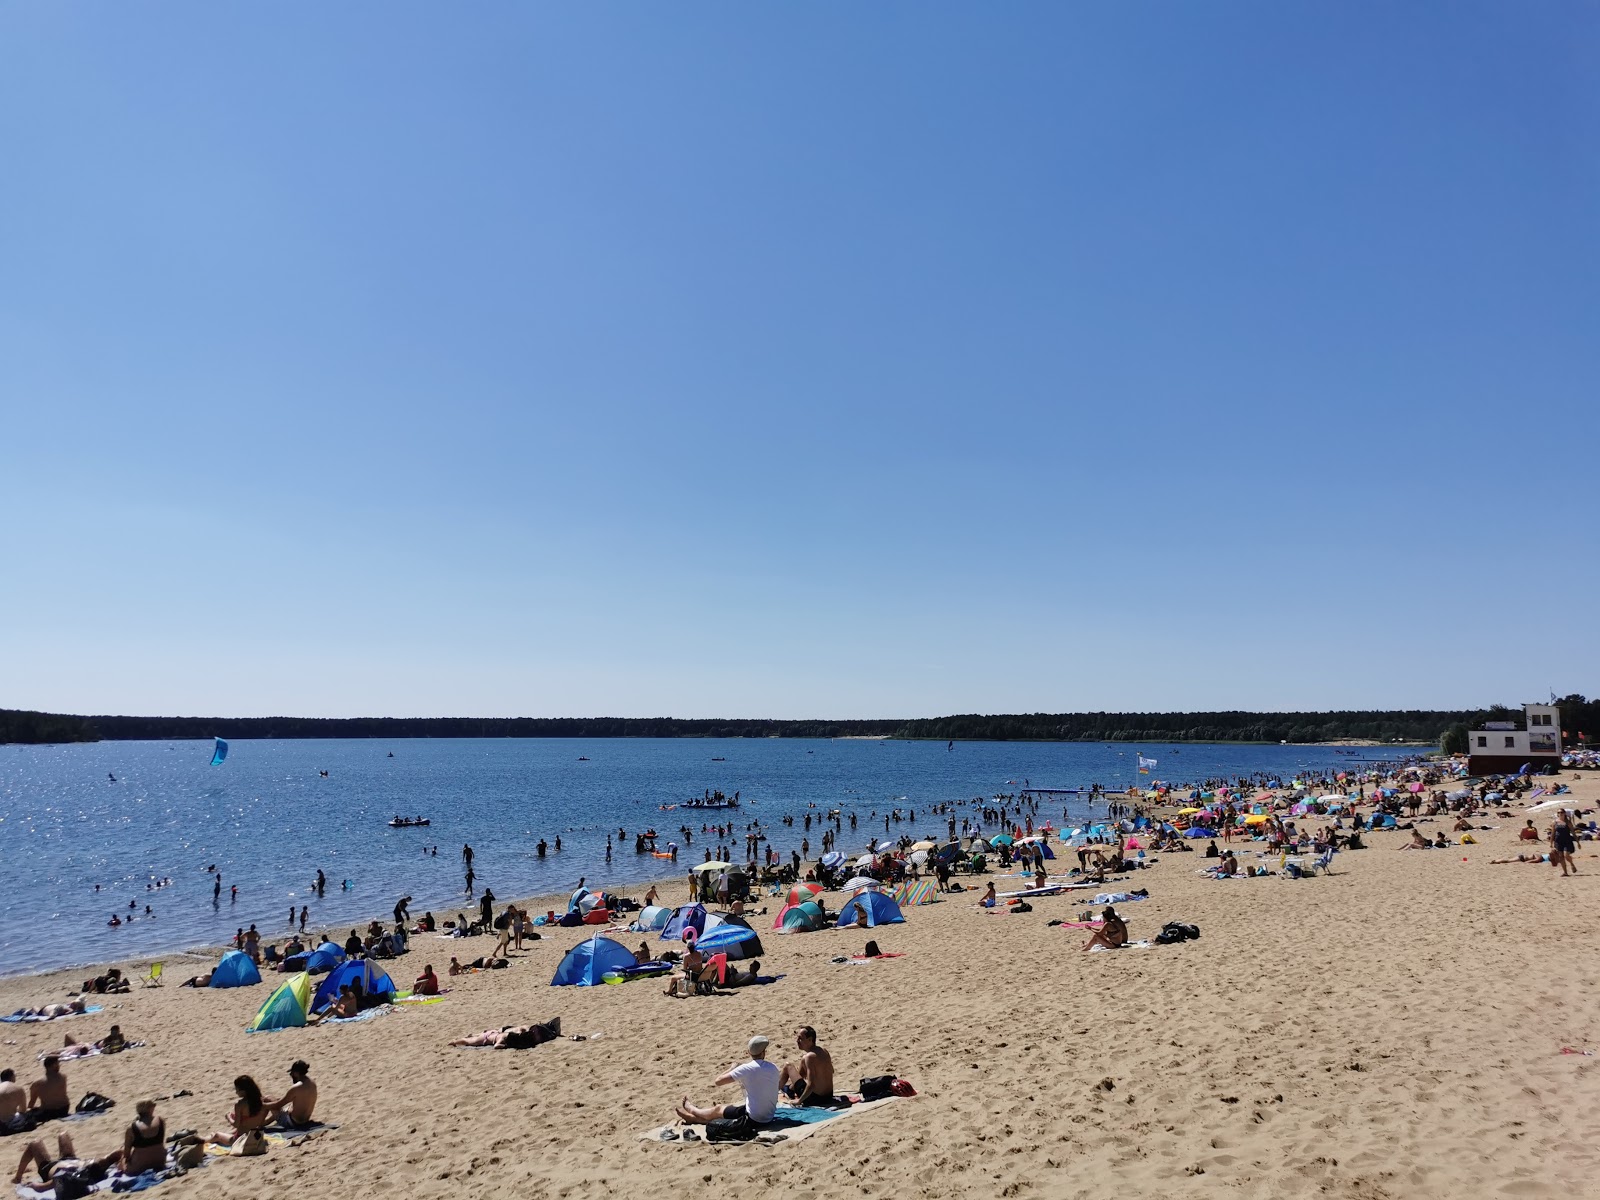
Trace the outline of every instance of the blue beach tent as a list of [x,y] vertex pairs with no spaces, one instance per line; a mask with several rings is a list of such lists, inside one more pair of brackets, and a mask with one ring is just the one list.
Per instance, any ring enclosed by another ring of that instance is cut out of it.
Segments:
[[345,956],[341,947],[331,942],[324,942],[308,955],[305,965],[306,972],[313,975],[329,972],[345,960]]
[[249,956],[241,950],[228,951],[213,970],[209,986],[213,988],[228,988],[258,984],[262,981],[259,970]]
[[855,923],[858,908],[866,912],[868,926],[892,923],[904,923],[904,918],[898,906],[892,897],[884,892],[868,890],[860,892],[850,898],[842,907],[835,928],[842,928]]
[[311,1004],[311,1011],[320,1012],[336,1001],[341,987],[359,981],[364,995],[380,995],[391,994],[397,990],[391,978],[374,961],[363,959],[347,961],[326,975],[317,988]]
[[683,940],[684,929],[692,928],[697,936],[704,931],[707,913],[704,905],[697,903],[681,906],[663,928],[660,936],[664,940]]
[[623,971],[636,965],[637,960],[632,952],[615,940],[597,934],[575,946],[563,957],[551,981],[551,986],[593,986],[602,984],[606,973]]

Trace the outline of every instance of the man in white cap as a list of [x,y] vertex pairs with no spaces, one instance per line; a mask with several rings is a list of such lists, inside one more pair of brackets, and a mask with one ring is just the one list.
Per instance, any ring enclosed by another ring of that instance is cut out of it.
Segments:
[[745,1104],[708,1105],[704,1107],[692,1105],[686,1094],[676,1111],[679,1119],[688,1124],[705,1124],[717,1120],[747,1121],[754,1126],[765,1125],[773,1119],[779,1096],[780,1072],[776,1065],[766,1060],[769,1038],[757,1034],[748,1041],[750,1060],[734,1067],[716,1080],[714,1086],[739,1085],[744,1092]]

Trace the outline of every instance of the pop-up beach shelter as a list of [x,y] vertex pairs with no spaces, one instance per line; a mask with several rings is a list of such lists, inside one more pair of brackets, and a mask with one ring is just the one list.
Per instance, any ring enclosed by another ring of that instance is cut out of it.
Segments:
[[213,970],[209,986],[213,988],[229,988],[257,984],[261,982],[261,976],[254,962],[241,950],[228,951]]
[[781,928],[786,931],[815,931],[821,929],[824,919],[822,911],[817,903],[809,901],[784,909],[780,916]]
[[842,906],[835,928],[843,928],[856,922],[858,909],[866,912],[868,926],[890,923],[904,923],[904,918],[898,906],[892,897],[882,891],[862,891],[853,896]]
[[323,942],[307,957],[305,968],[308,973],[315,975],[330,971],[344,961],[345,956],[341,947],[331,942]]
[[903,882],[895,889],[894,896],[896,903],[902,905],[922,905],[938,902],[938,896],[934,881],[928,878],[915,881],[908,880]]
[[551,986],[593,986],[603,984],[606,972],[619,972],[635,966],[637,961],[633,953],[622,944],[612,939],[597,934],[577,944],[563,957],[552,978]]
[[664,906],[650,905],[642,909],[635,924],[639,931],[658,931],[664,928],[672,916],[672,910]]
[[696,946],[704,955],[723,954],[730,960],[750,959],[763,956],[764,951],[758,935],[741,917],[729,916],[714,929],[707,932],[697,941]]
[[364,995],[383,995],[392,993],[397,990],[391,978],[372,960],[363,959],[347,961],[326,975],[317,988],[310,1007],[313,1012],[320,1012],[337,1000],[341,987],[359,982]]
[[306,1026],[311,994],[310,976],[302,971],[291,977],[272,992],[246,1028],[247,1033]]
[[679,907],[663,928],[661,934],[662,940],[683,940],[683,931],[687,928],[692,928],[697,936],[704,930],[706,922],[706,908],[701,904],[695,903]]

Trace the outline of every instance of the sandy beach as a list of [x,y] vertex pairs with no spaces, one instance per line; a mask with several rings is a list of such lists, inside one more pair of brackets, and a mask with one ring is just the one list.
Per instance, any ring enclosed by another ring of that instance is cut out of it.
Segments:
[[[892,959],[856,966],[829,961],[863,949],[859,930],[776,937],[758,917],[775,985],[675,1001],[649,981],[593,989],[548,987],[557,960],[585,932],[555,929],[505,970],[452,979],[445,1001],[350,1025],[247,1036],[242,1030],[271,987],[193,991],[175,985],[208,960],[167,959],[168,986],[102,998],[103,1012],[60,1022],[0,1026],[0,1059],[25,1082],[38,1076],[37,1055],[71,1035],[92,1042],[115,1022],[146,1048],[64,1064],[73,1097],[93,1089],[118,1100],[116,1112],[69,1125],[81,1151],[109,1152],[140,1097],[194,1093],[159,1105],[170,1129],[217,1127],[231,1102],[231,1078],[249,1072],[275,1095],[293,1058],[307,1058],[323,1095],[317,1113],[340,1128],[298,1147],[274,1147],[264,1159],[225,1159],[160,1186],[161,1195],[242,1198],[338,1183],[347,1192],[402,1189],[408,1196],[596,1197],[643,1186],[669,1196],[705,1191],[793,1195],[1403,1197],[1589,1195],[1600,1133],[1600,1063],[1576,1051],[1600,1048],[1588,1026],[1595,937],[1583,924],[1600,887],[1599,843],[1583,843],[1577,879],[1546,866],[1488,865],[1519,848],[1522,805],[1467,847],[1401,853],[1408,832],[1370,834],[1369,849],[1338,854],[1332,877],[1207,880],[1201,853],[1168,854],[1121,886],[1149,889],[1149,901],[1121,906],[1137,939],[1176,919],[1200,926],[1198,942],[1082,954],[1083,932],[1046,925],[1082,913],[1082,897],[1040,898],[1029,915],[988,915],[963,897],[907,910],[907,923],[871,931]],[[738,1098],[710,1087],[755,1032],[770,1035],[779,1059],[800,1024],[813,1024],[835,1057],[842,1090],[864,1075],[900,1074],[921,1094],[832,1124],[795,1145],[677,1146],[642,1143],[640,1133],[670,1120],[676,1101]],[[521,1052],[448,1048],[447,1040],[485,1028],[557,1017],[569,1039]],[[88,971],[0,980],[0,1012],[63,998]],[[419,937],[390,971],[403,987],[428,961],[441,970],[455,952],[488,953],[489,938],[454,943]],[[1573,781],[1573,800],[1587,808],[1600,800],[1600,777]],[[683,900],[681,878],[664,895]]]

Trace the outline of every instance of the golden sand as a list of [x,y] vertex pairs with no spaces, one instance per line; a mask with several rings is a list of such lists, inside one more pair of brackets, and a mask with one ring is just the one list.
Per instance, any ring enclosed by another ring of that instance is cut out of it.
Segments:
[[[1600,860],[1586,842],[1574,880],[1549,867],[1488,865],[1517,848],[1522,807],[1474,846],[1402,853],[1406,832],[1371,835],[1371,849],[1339,854],[1331,878],[1207,880],[1200,853],[1170,854],[1117,887],[1150,889],[1150,901],[1121,906],[1137,939],[1176,919],[1201,926],[1200,941],[1112,953],[1079,953],[1084,934],[1045,925],[1080,913],[1082,899],[1038,899],[1031,915],[989,915],[958,899],[908,910],[908,923],[871,931],[883,948],[905,956],[858,967],[828,961],[863,949],[861,931],[774,936],[757,916],[777,984],[711,997],[668,999],[657,982],[553,990],[548,981],[563,952],[589,931],[554,930],[505,970],[452,980],[446,1000],[357,1024],[247,1036],[242,1030],[271,987],[193,991],[172,986],[208,961],[168,959],[168,986],[104,998],[104,1012],[59,1023],[0,1026],[0,1061],[33,1079],[38,1053],[70,1035],[92,1042],[114,1022],[149,1047],[65,1065],[74,1097],[92,1088],[120,1101],[115,1113],[69,1126],[82,1151],[112,1150],[138,1097],[195,1093],[160,1105],[170,1128],[216,1128],[230,1105],[232,1076],[250,1072],[275,1095],[293,1058],[309,1059],[334,1133],[257,1158],[223,1160],[160,1187],[162,1196],[243,1198],[295,1194],[516,1197],[739,1195],[1364,1197],[1599,1195],[1600,1059],[1560,1052],[1600,1047],[1593,1029]],[[753,1032],[772,1036],[776,1059],[800,1024],[815,1024],[845,1083],[888,1072],[909,1078],[921,1095],[851,1118],[794,1145],[680,1148],[640,1142],[685,1093],[702,1103]],[[588,1038],[517,1052],[447,1048],[450,1037],[554,1016]],[[61,999],[89,970],[0,980],[0,1011]],[[403,987],[424,963],[489,952],[490,938],[453,942],[416,938],[411,955],[386,966]],[[1595,804],[1600,779],[1575,783],[1575,800]]]

